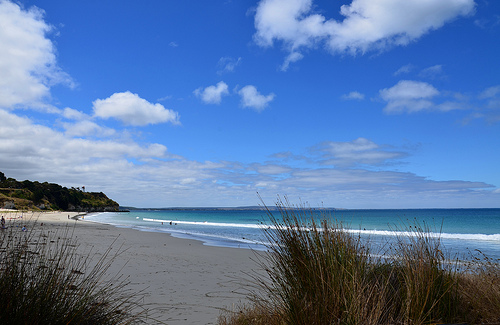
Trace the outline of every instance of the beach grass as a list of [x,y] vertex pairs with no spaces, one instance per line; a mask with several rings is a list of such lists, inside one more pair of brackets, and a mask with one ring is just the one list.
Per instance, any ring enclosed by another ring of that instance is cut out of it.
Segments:
[[68,226],[62,229],[55,230],[46,226],[40,226],[35,219],[10,221],[7,229],[0,229],[0,299],[1,303],[0,324],[134,324],[143,322],[148,312],[140,305],[141,293],[133,292],[127,289],[128,280],[116,275],[109,276],[108,271],[113,261],[115,248],[111,247],[103,254],[99,254],[77,250],[79,246],[73,236],[73,228]]
[[500,324],[500,267],[498,263],[476,253],[466,264],[456,257],[452,258],[447,255],[438,236],[431,235],[431,231],[424,225],[415,224],[406,225],[394,244],[387,248],[385,254],[372,254],[368,244],[359,237],[345,231],[343,225],[327,214],[318,219],[316,210],[292,207],[286,200],[277,202],[278,216],[267,208],[270,224],[263,229],[268,242],[268,254],[263,254],[258,264],[265,272],[267,276],[255,276],[252,281],[260,290],[254,291],[251,304],[233,312],[226,312],[219,317],[219,325],[262,324],[302,324],[306,325],[327,324]]

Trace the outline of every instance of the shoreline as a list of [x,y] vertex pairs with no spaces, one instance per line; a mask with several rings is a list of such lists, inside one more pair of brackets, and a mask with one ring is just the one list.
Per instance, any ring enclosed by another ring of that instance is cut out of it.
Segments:
[[146,232],[130,228],[122,228],[107,224],[91,222],[86,222],[83,214],[76,212],[36,212],[8,211],[1,209],[0,214],[6,217],[7,225],[15,219],[35,221],[36,227],[42,227],[47,230],[64,233],[65,228],[77,242],[79,251],[101,255],[111,248],[113,263],[108,271],[110,275],[121,275],[131,280],[127,288],[133,292],[140,292],[144,294],[143,302],[147,309],[151,309],[154,318],[171,325],[190,324],[215,324],[221,311],[226,310],[236,310],[237,306],[249,302],[248,298],[250,278],[248,274],[259,268],[257,261],[259,253],[246,249],[208,246],[196,240],[175,237],[167,233]]
[[[415,220],[422,225],[429,226],[429,235],[440,239],[446,250],[453,256],[457,254],[463,259],[471,258],[469,252],[474,252],[476,248],[492,258],[500,258],[500,232],[498,234],[500,210],[496,208],[494,212],[485,215],[487,222],[482,221],[477,228],[471,228],[465,214],[456,215],[445,212],[437,216],[435,220],[447,220],[446,228],[438,225],[434,219],[434,213],[427,212],[422,215],[416,214],[408,216],[407,223],[396,214],[382,218],[380,214],[346,216],[355,220],[350,228],[351,221],[342,221],[343,215],[337,217],[346,225],[343,229],[355,236],[359,236],[375,245],[375,249],[383,249],[387,242],[392,243],[396,241],[398,237],[407,235],[412,224],[410,220]],[[146,231],[166,233],[178,238],[184,238],[202,241],[204,245],[252,249],[265,252],[268,248],[266,240],[262,233],[262,223],[252,223],[248,220],[257,220],[259,213],[249,214],[236,214],[221,212],[217,219],[211,218],[214,214],[210,213],[181,214],[165,212],[161,213],[153,212],[130,213],[130,218],[97,216],[89,215],[88,220],[99,222],[108,222],[119,227],[123,226]],[[169,226],[169,222],[175,223],[175,227]]]
[[[85,220],[90,222],[110,224],[116,227],[125,227],[142,231],[168,234],[174,237],[184,239],[195,240],[203,243],[203,245],[218,247],[223,247],[243,249],[259,251],[267,251],[267,247],[265,243],[256,238],[250,234],[249,236],[233,237],[229,233],[224,236],[224,232],[215,234],[209,232],[205,233],[202,229],[185,229],[184,225],[193,226],[211,226],[218,227],[222,226],[226,227],[227,223],[210,221],[188,221],[180,219],[160,219],[150,218],[143,216],[136,217],[136,221],[144,221],[140,224],[130,223],[130,220],[126,221],[120,220],[118,215],[118,220],[102,218],[98,214],[115,214],[115,212],[91,212]],[[228,228],[239,225],[247,228],[249,224],[230,223]],[[260,232],[261,228],[257,223],[251,224],[249,228],[254,228]],[[129,212],[133,215],[135,212]]]

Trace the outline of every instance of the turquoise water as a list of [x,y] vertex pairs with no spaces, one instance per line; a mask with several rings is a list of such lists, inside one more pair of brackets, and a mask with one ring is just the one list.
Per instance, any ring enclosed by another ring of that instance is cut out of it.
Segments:
[[[500,209],[412,209],[394,210],[334,210],[316,212],[331,219],[340,220],[345,228],[352,233],[359,234],[364,238],[369,238],[372,243],[380,245],[388,241],[394,241],[397,235],[406,229],[406,225],[414,225],[416,220],[421,226],[425,223],[436,236],[440,236],[446,250],[453,254],[464,254],[469,251],[479,250],[491,258],[500,259]],[[92,214],[85,217],[87,221],[106,223],[121,227],[129,227],[144,231],[164,232],[179,237],[195,239],[202,241],[207,245],[265,250],[266,241],[263,235],[262,224],[267,225],[269,219],[265,211],[259,209],[251,210],[181,209],[183,210],[137,210],[129,212]],[[278,217],[279,212],[272,212]]]

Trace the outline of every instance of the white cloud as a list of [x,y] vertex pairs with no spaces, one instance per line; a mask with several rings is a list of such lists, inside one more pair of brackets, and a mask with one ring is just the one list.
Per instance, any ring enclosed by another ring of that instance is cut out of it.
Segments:
[[[439,65],[435,65],[425,68],[418,72],[418,76],[421,78],[434,79],[439,77],[443,77],[443,66],[438,64]],[[415,66],[411,64],[407,64],[399,68],[393,75],[396,76],[403,74],[407,74],[411,72],[416,68]]]
[[[285,195],[290,198],[315,205],[350,207],[365,207],[369,208],[380,207],[426,207],[472,206],[479,207],[485,203],[494,207],[499,194],[492,193],[494,186],[481,182],[453,181],[434,181],[408,172],[386,171],[378,171],[359,168],[339,168],[330,166],[321,168],[288,168],[278,175],[279,169],[273,171],[271,166],[272,173],[261,173],[256,163],[249,166],[236,165],[226,172],[218,182],[221,186],[218,190],[221,195],[227,194],[230,189],[234,197],[245,197],[245,192],[254,190],[259,192],[265,202],[273,202],[277,193]],[[223,189],[223,184],[232,184],[227,188]],[[259,171],[258,175],[251,172]]]
[[412,64],[408,64],[401,67],[395,72],[394,71],[394,76],[397,76],[401,74],[405,74],[411,72],[412,69],[414,68]]
[[247,85],[238,91],[238,93],[241,97],[241,103],[243,107],[251,108],[259,112],[265,109],[271,101],[275,98],[275,94],[271,93],[268,95],[263,95],[258,92],[255,86],[251,85]]
[[108,137],[116,134],[116,130],[104,127],[103,127],[94,122],[88,120],[85,120],[74,123],[62,123],[66,131],[65,134],[71,137]]
[[193,93],[198,97],[206,104],[220,104],[223,96],[229,95],[228,86],[225,82],[221,81],[214,86],[209,86],[205,88],[200,88],[196,89]]
[[66,130],[65,135],[72,137],[90,137],[97,138],[115,136],[117,132],[113,129],[101,126],[96,123],[92,121],[92,117],[84,113],[74,109],[67,107],[62,112],[62,116],[66,119],[73,121],[71,122],[63,122],[62,124],[65,130]]
[[[478,27],[482,29],[492,29],[500,25],[500,15],[496,14],[491,18],[481,18],[474,20],[474,24]],[[486,4],[488,4],[487,1]]]
[[441,198],[446,191],[456,191],[454,194],[460,197],[459,192],[467,192],[471,190],[492,188],[492,185],[480,182],[452,181],[432,181],[414,174],[401,172],[389,171],[373,171],[361,169],[344,169],[323,168],[311,170],[296,170],[293,174],[294,178],[288,178],[282,182],[301,188],[314,188],[319,191],[327,191],[333,188],[332,192],[336,192],[342,195],[348,195],[358,197],[371,197],[371,201],[380,200],[385,200],[388,195],[394,196],[393,200],[408,200],[411,195],[416,195],[416,200],[421,200],[425,197],[435,195]]
[[289,173],[293,171],[293,169],[288,166],[272,164],[260,165],[262,164],[256,164],[252,165],[258,173],[265,175],[277,175]]
[[491,87],[487,89],[481,94],[480,98],[483,99],[487,99],[486,108],[495,112],[498,120],[498,116],[500,113],[500,86],[494,86],[496,87]]
[[476,96],[471,100],[475,101],[473,106],[474,110],[470,115],[462,119],[462,124],[468,124],[474,120],[481,119],[485,121],[489,124],[495,124],[500,122],[500,84],[495,86],[489,87],[482,91]]
[[496,85],[488,88],[481,92],[477,98],[481,101],[479,105],[481,113],[476,113],[474,116],[468,117],[473,119],[478,118],[483,118],[490,124],[495,124],[500,122],[500,85]]
[[90,119],[90,116],[79,111],[68,107],[63,110],[62,114],[66,119],[75,120],[83,120]]
[[465,110],[470,108],[469,104],[465,102],[449,101],[444,101],[444,102],[437,104],[435,104],[435,109],[442,112],[447,112],[455,110]]
[[168,96],[164,96],[157,99],[156,101],[160,102],[163,101],[169,100],[173,98],[173,96],[171,95],[166,95]]
[[331,141],[325,142],[313,148],[311,152],[319,152],[321,155],[321,163],[323,164],[341,166],[349,166],[362,164],[365,165],[377,165],[383,163],[385,163],[390,160],[399,159],[408,155],[405,153],[384,148],[368,139],[361,137],[349,142],[337,142]]
[[293,51],[286,57],[284,62],[280,68],[281,71],[285,71],[289,69],[290,64],[296,62],[300,60],[304,57],[300,52]]
[[408,0],[404,1],[396,0],[355,0],[348,6],[344,4],[341,8],[341,14],[346,17],[342,23],[334,27],[334,36],[330,40],[331,49],[337,51],[350,50],[351,52],[366,51],[374,47],[384,47],[391,44],[398,45],[404,45],[420,37],[431,30],[440,28],[447,22],[459,16],[470,14],[473,10],[475,5],[473,0]]
[[150,124],[155,124],[169,122],[175,124],[179,124],[179,116],[177,112],[167,109],[159,103],[153,104],[141,98],[136,94],[135,94],[128,91],[120,93],[116,93],[105,99],[96,99],[93,103],[94,116],[102,118],[115,118],[127,125],[142,126]]
[[218,74],[233,72],[237,66],[241,64],[242,59],[243,58],[239,57],[237,59],[230,57],[221,57],[217,65],[219,68]]
[[479,96],[480,99],[487,99],[492,98],[499,97],[500,93],[500,85],[496,85],[498,86],[493,86],[488,88],[482,92],[481,93]]
[[340,14],[345,18],[341,21],[328,19],[324,16],[314,12],[313,0],[261,0],[258,5],[255,16],[255,29],[254,40],[261,46],[272,46],[275,41],[282,41],[286,49],[289,53],[283,65],[285,71],[289,64],[302,58],[302,49],[311,48],[323,43],[332,53],[364,53],[371,50],[384,50],[390,46],[405,45],[432,30],[440,28],[447,22],[459,16],[470,14],[474,11],[475,4],[473,0],[370,0],[353,0],[350,5],[341,5]]
[[365,95],[357,91],[353,91],[347,94],[344,94],[342,97],[342,99],[347,100],[363,100],[365,97]]
[[[108,164],[118,166],[127,164],[127,157],[138,159],[162,158],[166,157],[167,150],[165,146],[158,144],[140,145],[132,141],[97,141],[79,138],[74,138],[67,133],[62,133],[45,126],[34,124],[31,120],[0,110],[0,119],[5,123],[0,130],[0,166],[7,169],[22,170],[26,173],[37,173],[44,174],[48,177],[61,174],[61,180],[73,178],[72,174],[79,170],[91,169],[98,165]],[[107,178],[104,174],[99,177]],[[92,174],[87,176],[91,178]]]
[[[282,156],[283,161],[266,164],[254,163],[195,161],[169,154],[165,146],[157,143],[141,144],[134,141],[94,140],[73,137],[14,114],[0,109],[0,165],[7,177],[57,183],[67,187],[84,186],[90,191],[103,192],[121,204],[144,207],[189,206],[196,204],[202,206],[254,205],[258,203],[257,190],[266,202],[273,202],[278,194],[286,195],[293,200],[300,198],[305,202],[310,202],[313,206],[322,202],[327,206],[367,208],[382,207],[492,207],[497,205],[499,193],[492,185],[480,182],[454,181],[433,181],[411,173],[392,171],[376,171],[367,169],[326,166],[318,167],[327,158],[360,162],[377,161],[381,162],[401,157],[390,157],[390,153],[399,154],[369,140],[361,138],[348,142],[327,142],[319,146],[319,160],[315,152],[310,160],[315,163],[294,167],[287,163],[290,156],[301,156],[291,152],[284,155],[275,155],[275,159]],[[378,154],[379,158],[367,157],[367,153]]]
[[214,179],[215,173],[209,171],[222,167],[220,163],[189,161],[177,156],[168,155],[166,146],[157,143],[147,144],[140,144],[134,141],[92,140],[81,138],[74,138],[67,133],[62,133],[45,126],[33,123],[30,119],[21,117],[0,109],[0,119],[2,123],[0,130],[0,168],[7,176],[22,180],[26,179],[53,182],[69,187],[85,185],[89,191],[101,191],[122,204],[130,204],[144,202],[151,203],[155,199],[157,205],[166,202],[171,205],[181,201],[188,203],[183,196],[187,193],[178,190],[189,190],[191,194],[202,198],[206,197],[207,203],[215,190],[204,185]]
[[274,160],[277,159],[277,160],[290,161],[299,161],[308,159],[305,156],[301,155],[296,155],[294,154],[290,151],[284,151],[286,152],[281,152],[275,153],[269,156]]
[[[166,157],[166,147],[159,144],[152,144],[145,147],[133,142],[95,141],[71,137],[67,135],[56,131],[48,127],[32,123],[29,119],[20,117],[0,109],[0,117],[4,124],[0,132],[0,150],[2,158],[0,165],[4,166],[17,163],[24,164],[32,164],[38,166],[44,171],[57,173],[66,170],[72,170],[73,166],[78,166],[102,159],[119,159],[125,157],[145,158],[150,157]],[[45,162],[49,165],[44,166]]]
[[439,91],[430,84],[423,82],[407,80],[401,80],[393,87],[380,90],[380,95],[383,100],[387,101],[387,105],[383,110],[387,113],[415,112],[427,109],[435,108],[435,106],[431,99],[439,94]]
[[432,79],[437,78],[437,77],[442,75],[443,73],[443,69],[442,65],[436,65],[429,67],[422,70],[419,74],[420,77],[424,78],[428,78]]
[[0,107],[11,109],[19,106],[35,108],[41,108],[46,106],[44,102],[50,97],[50,87],[61,82],[72,87],[71,78],[58,67],[56,60],[56,50],[52,43],[46,36],[53,28],[43,20],[44,12],[36,7],[32,7],[26,10],[22,8],[17,4],[5,0],[0,2]]

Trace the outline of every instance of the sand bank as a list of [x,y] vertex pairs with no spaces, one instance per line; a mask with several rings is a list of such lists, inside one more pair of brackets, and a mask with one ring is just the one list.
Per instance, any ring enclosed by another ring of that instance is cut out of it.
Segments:
[[70,226],[74,236],[82,249],[103,253],[112,245],[114,251],[123,251],[114,260],[110,273],[119,273],[130,277],[130,289],[136,292],[145,292],[144,305],[156,310],[155,317],[168,324],[215,324],[220,311],[224,309],[234,310],[233,306],[246,301],[247,287],[249,277],[245,275],[253,269],[258,269],[255,253],[246,249],[226,248],[205,246],[200,242],[192,240],[176,238],[164,233],[153,233],[89,222],[84,219],[76,220],[70,219],[78,214],[71,212],[22,213],[0,210],[0,214],[5,216],[8,224],[11,218],[37,219],[37,226],[43,223],[42,227],[57,230]]

